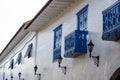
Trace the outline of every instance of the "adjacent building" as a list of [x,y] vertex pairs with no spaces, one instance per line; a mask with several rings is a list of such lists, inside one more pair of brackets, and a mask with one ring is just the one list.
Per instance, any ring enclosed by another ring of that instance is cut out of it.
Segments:
[[120,80],[120,24],[120,0],[49,0],[44,6],[36,15],[33,19],[24,23],[23,24],[3,50],[0,55],[0,80]]

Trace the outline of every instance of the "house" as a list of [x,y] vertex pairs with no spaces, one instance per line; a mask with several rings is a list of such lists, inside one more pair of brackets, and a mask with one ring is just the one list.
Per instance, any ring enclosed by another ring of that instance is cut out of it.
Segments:
[[120,0],[49,0],[41,10],[37,14],[33,19],[24,23],[11,40],[6,46],[0,55],[0,80],[56,80],[120,80],[120,24]]

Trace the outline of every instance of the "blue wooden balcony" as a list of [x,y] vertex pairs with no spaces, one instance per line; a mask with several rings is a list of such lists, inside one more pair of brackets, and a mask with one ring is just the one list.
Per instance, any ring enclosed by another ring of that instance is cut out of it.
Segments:
[[117,2],[109,7],[103,11],[103,32],[102,39],[108,41],[115,41],[120,40],[120,1],[117,1]]
[[65,50],[64,57],[66,57],[71,58],[76,57],[82,54],[86,54],[87,52],[87,37],[88,31],[84,31],[76,30],[75,31],[71,33],[65,37]]
[[112,29],[108,31],[103,33],[102,39],[104,40],[111,41],[115,41],[120,40],[120,26],[119,26],[114,29]]

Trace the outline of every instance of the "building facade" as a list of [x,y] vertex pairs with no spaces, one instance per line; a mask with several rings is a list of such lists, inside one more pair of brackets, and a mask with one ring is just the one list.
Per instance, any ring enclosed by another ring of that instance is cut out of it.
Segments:
[[31,21],[24,23],[1,53],[0,58],[0,80],[120,80],[120,40],[119,42],[120,36],[120,0],[49,0],[46,4]]

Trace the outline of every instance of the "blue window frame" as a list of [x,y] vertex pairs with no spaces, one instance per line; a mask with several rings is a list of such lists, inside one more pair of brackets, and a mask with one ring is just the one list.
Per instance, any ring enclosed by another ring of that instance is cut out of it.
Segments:
[[117,2],[105,10],[103,12],[103,32],[102,39],[105,40],[111,41],[115,41],[120,39],[120,1],[117,1]]
[[87,5],[79,11],[76,15],[77,15],[77,22],[78,20],[77,24],[78,22],[77,26],[77,30],[86,30],[87,28],[87,21],[88,9],[88,5]]
[[60,25],[52,31],[54,31],[54,46],[53,53],[54,51],[53,56],[53,61],[56,61],[61,54],[61,48],[62,34],[62,24]]

